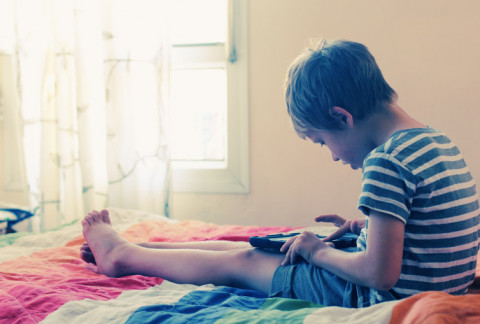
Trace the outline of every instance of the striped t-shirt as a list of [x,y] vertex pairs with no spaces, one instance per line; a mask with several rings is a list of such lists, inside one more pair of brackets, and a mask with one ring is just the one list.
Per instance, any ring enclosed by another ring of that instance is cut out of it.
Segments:
[[373,210],[388,214],[401,220],[405,225],[405,234],[401,276],[392,290],[402,298],[421,292],[430,290],[441,291],[453,294],[463,294],[474,279],[478,249],[479,225],[479,205],[475,183],[456,145],[442,133],[430,128],[420,128],[399,131],[393,134],[386,143],[372,151],[366,158],[363,165],[362,192],[359,201],[359,208],[367,217],[367,227],[360,236],[358,246],[365,249],[368,232],[368,211]]

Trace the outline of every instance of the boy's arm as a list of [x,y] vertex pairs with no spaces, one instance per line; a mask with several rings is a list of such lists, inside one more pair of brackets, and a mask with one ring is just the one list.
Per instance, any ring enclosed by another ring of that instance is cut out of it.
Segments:
[[304,233],[290,240],[282,247],[282,251],[288,250],[286,257],[282,265],[296,263],[299,256],[303,257],[306,261],[314,265],[325,269],[352,283],[370,287],[380,290],[388,290],[394,286],[400,276],[403,252],[404,230],[404,224],[396,218],[387,214],[371,211],[369,217],[369,222],[366,251],[351,253],[335,249],[330,247],[310,233]]

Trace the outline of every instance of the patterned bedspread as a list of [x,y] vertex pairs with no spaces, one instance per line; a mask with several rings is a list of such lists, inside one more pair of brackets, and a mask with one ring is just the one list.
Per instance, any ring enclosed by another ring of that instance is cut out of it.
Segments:
[[[362,309],[348,309],[337,307],[325,307],[304,301],[279,298],[269,298],[256,291],[209,285],[201,286],[176,284],[162,279],[140,276],[131,276],[120,278],[111,278],[94,273],[95,266],[83,262],[79,256],[79,248],[83,241],[79,221],[62,228],[40,234],[12,234],[0,237],[0,323],[227,323],[436,323],[480,323],[480,295],[453,296],[437,292],[427,292],[399,301],[389,302]],[[146,213],[123,210],[111,210],[111,217],[115,228],[129,241],[167,241],[222,240],[247,241],[249,236],[291,230],[286,227],[273,227],[217,225],[196,221],[174,222],[166,218]]]

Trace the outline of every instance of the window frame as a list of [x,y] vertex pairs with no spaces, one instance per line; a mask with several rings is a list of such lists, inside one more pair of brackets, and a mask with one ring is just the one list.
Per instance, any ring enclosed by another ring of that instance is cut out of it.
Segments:
[[[172,183],[174,192],[193,193],[249,193],[249,154],[248,103],[248,56],[247,1],[241,0],[229,0],[228,31],[229,36],[226,43],[198,44],[179,45],[172,48],[172,69],[180,66],[185,50],[192,50],[199,51],[197,57],[201,57],[201,53],[206,50],[221,56],[227,73],[227,146],[226,163],[203,161],[196,162],[184,161],[172,161]],[[197,64],[202,65],[201,60]]]

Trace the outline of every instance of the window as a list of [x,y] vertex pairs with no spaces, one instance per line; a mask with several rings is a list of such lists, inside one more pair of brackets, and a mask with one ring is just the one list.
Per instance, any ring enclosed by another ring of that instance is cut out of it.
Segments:
[[170,135],[174,191],[181,192],[222,193],[244,193],[249,191],[248,153],[247,37],[246,0],[172,0],[172,9],[171,35],[173,45],[172,52],[170,130]]
[[[101,1],[99,7],[106,7],[109,14],[106,24],[114,31],[112,35],[106,33],[102,36],[108,40],[115,35],[115,50],[125,54],[125,61],[134,56],[137,61],[148,62],[156,44],[144,40],[159,38],[158,26],[148,23],[157,19],[158,13],[168,3],[169,35],[172,43],[170,84],[171,88],[170,136],[173,177],[173,189],[178,192],[221,193],[245,193],[249,191],[248,148],[247,25],[247,0],[189,0],[141,1],[132,10],[130,1],[115,1]],[[0,26],[12,26],[11,30],[0,28],[0,54],[14,47],[13,15],[5,15],[4,19],[0,21]],[[135,79],[143,81],[135,83],[135,92],[141,99],[144,88],[156,76],[136,64]],[[63,4],[67,7],[61,10],[70,10],[71,2],[46,2],[46,7]],[[136,145],[155,146],[142,137]],[[145,120],[139,120],[138,124],[153,122],[145,113]],[[12,6],[4,12],[14,12],[14,1],[7,1]],[[148,8],[147,19],[134,19],[145,16],[145,8]],[[35,10],[21,10],[26,13],[35,13]],[[82,8],[83,2],[77,2],[75,6]],[[43,56],[38,55],[37,61],[45,60]],[[35,101],[38,96],[25,96]],[[143,129],[139,129],[137,137],[141,137]],[[42,9],[45,5],[41,3],[37,6]],[[68,35],[74,30],[65,30]],[[117,65],[115,60],[111,65]]]

